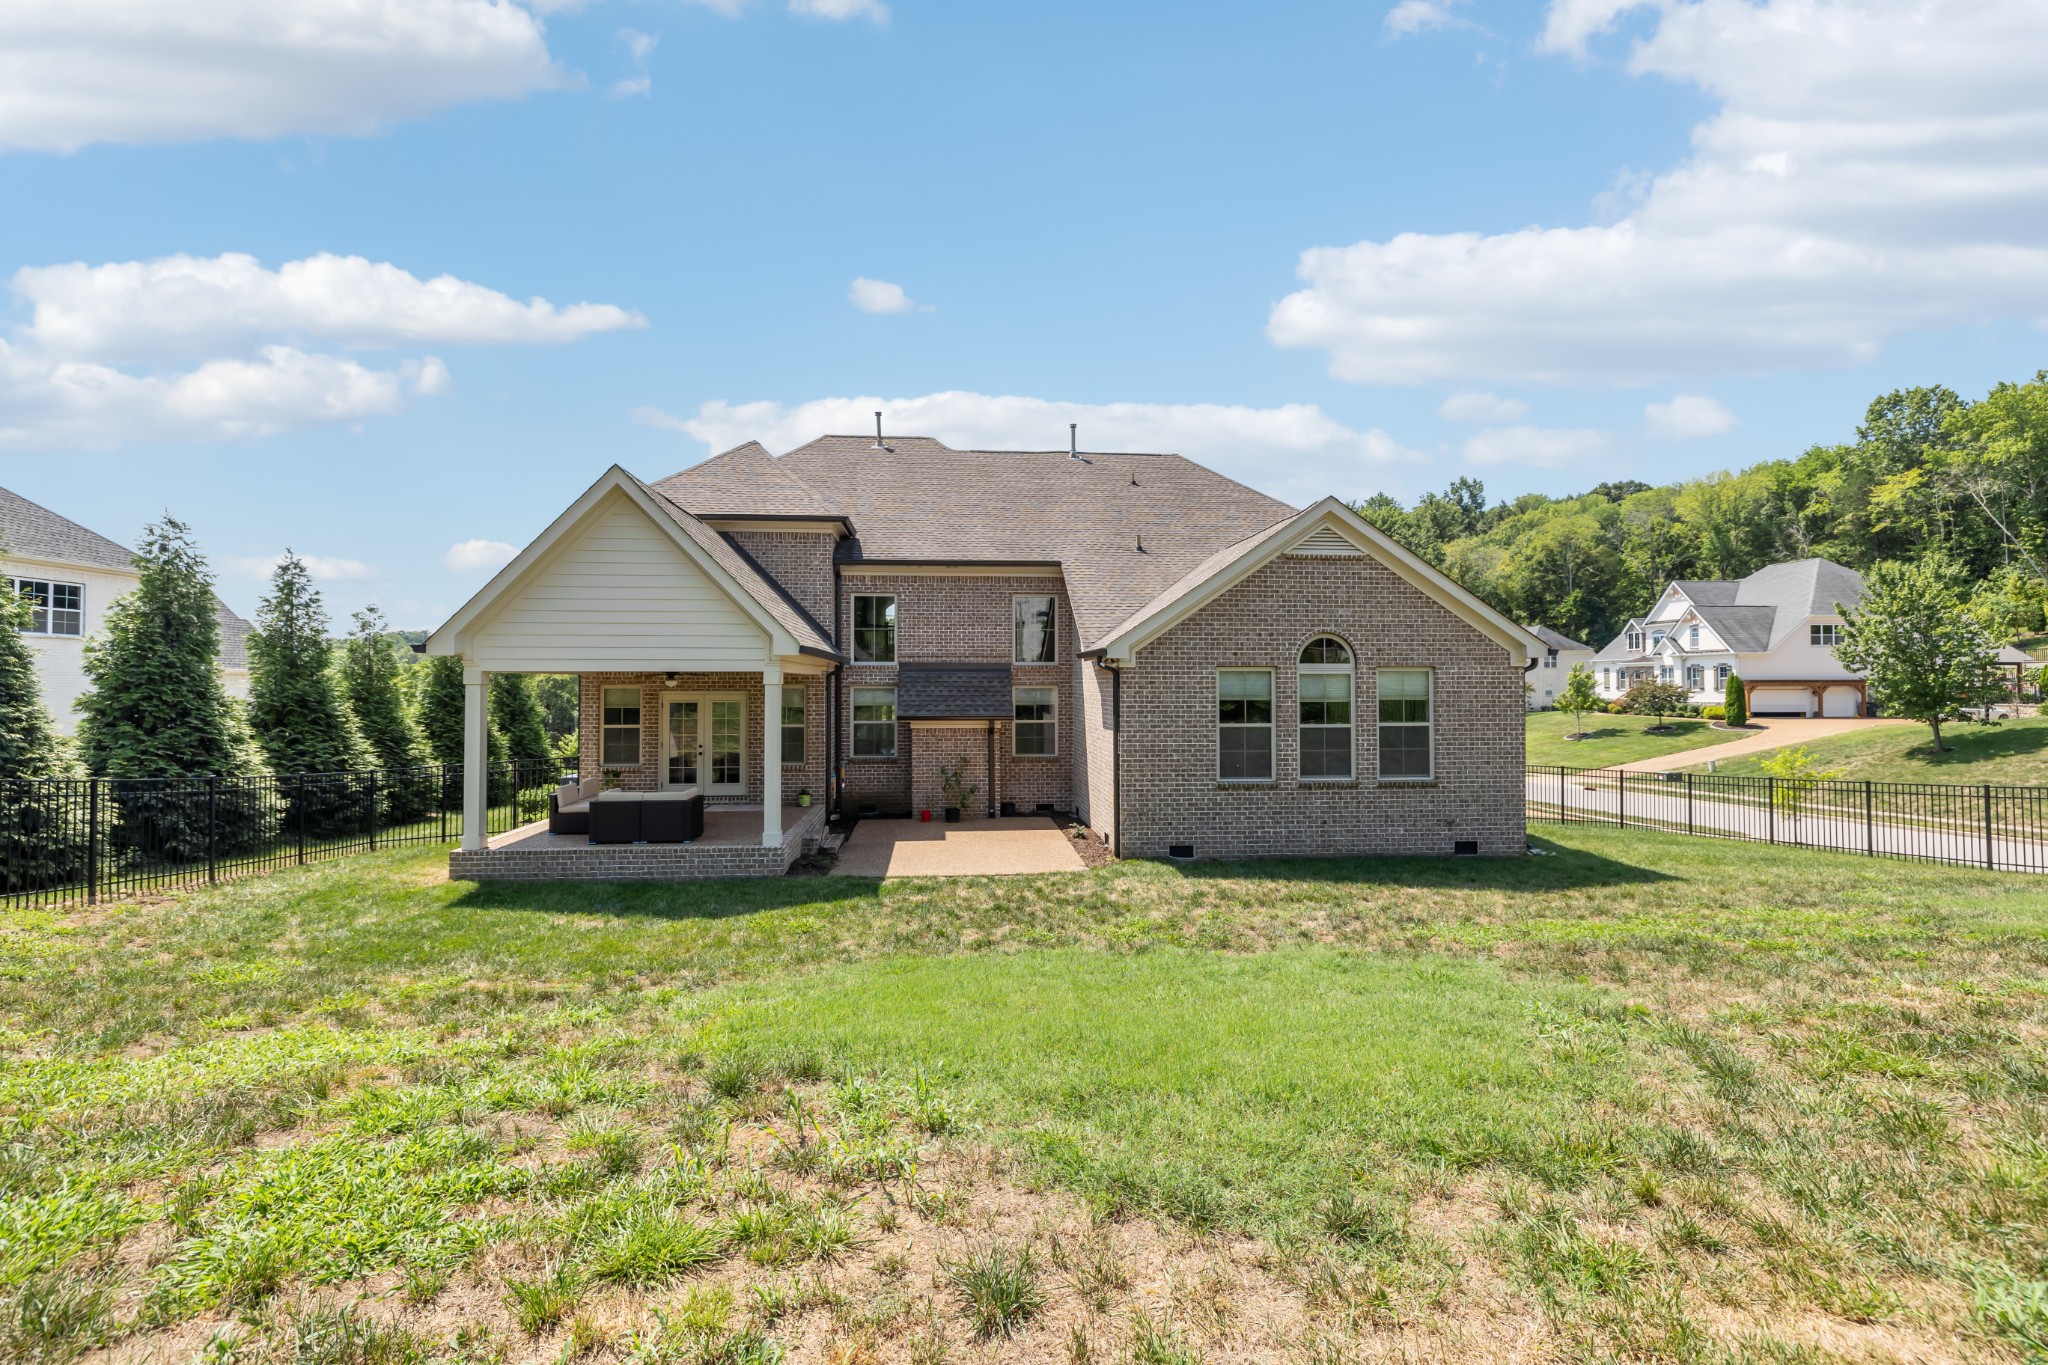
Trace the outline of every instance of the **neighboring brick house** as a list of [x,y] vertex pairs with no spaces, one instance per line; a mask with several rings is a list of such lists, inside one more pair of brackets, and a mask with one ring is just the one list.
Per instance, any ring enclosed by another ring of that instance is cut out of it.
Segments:
[[[84,645],[102,626],[109,606],[140,583],[133,551],[14,493],[0,487],[0,571],[32,605],[31,623],[25,632],[36,654],[41,696],[59,731],[68,735],[76,730],[76,701],[92,689],[84,669]],[[216,599],[215,611],[220,633],[220,666],[225,690],[233,697],[247,697],[250,679],[246,648],[249,624]]]
[[[778,457],[752,442],[649,485],[615,467],[428,642],[430,652],[463,655],[476,717],[489,671],[579,672],[583,687],[582,768],[631,789],[696,786],[713,805],[764,808],[762,843],[782,836],[776,809],[802,790],[848,814],[938,811],[949,768],[975,789],[965,814],[1070,812],[1127,856],[1516,853],[1523,851],[1523,674],[1543,645],[1331,499],[1299,511],[1178,456],[1067,451],[961,451],[929,439],[829,436]],[[480,812],[466,842],[483,848]]]

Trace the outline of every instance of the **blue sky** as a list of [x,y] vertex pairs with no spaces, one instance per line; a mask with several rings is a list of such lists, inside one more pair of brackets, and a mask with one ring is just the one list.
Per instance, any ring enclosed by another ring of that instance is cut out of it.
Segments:
[[288,545],[313,559],[336,614],[375,599],[402,626],[432,626],[482,582],[499,544],[523,543],[611,462],[653,479],[750,436],[781,450],[825,429],[863,429],[878,398],[895,429],[975,444],[1057,446],[1073,420],[1095,448],[1178,449],[1287,498],[1417,492],[1469,471],[1497,497],[1731,468],[1848,436],[1870,396],[1899,384],[1944,382],[1970,395],[2048,365],[2048,250],[2041,150],[2048,106],[2026,56],[2048,44],[2044,6],[1988,0],[1944,8],[1887,0],[1557,0],[1549,4],[928,3],[924,0],[597,0],[517,6],[506,0],[226,0],[141,25],[110,0],[21,0],[0,23],[0,195],[0,276],[13,279],[0,325],[0,483],[119,539],[167,508],[197,527],[234,606],[253,609],[265,560]]

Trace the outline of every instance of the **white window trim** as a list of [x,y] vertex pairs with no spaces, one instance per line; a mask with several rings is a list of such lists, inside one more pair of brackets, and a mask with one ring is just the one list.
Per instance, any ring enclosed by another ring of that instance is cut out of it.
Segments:
[[[1311,637],[1303,648],[1319,639],[1332,639],[1343,645],[1353,662],[1345,664],[1310,664],[1297,662],[1297,779],[1303,783],[1351,783],[1357,780],[1356,712],[1357,708],[1356,653],[1342,637],[1329,631]],[[1341,675],[1350,680],[1351,722],[1345,726],[1325,725],[1310,726],[1302,720],[1302,692],[1298,681],[1302,675]],[[1319,730],[1344,729],[1347,735],[1347,749],[1350,759],[1350,771],[1340,775],[1333,774],[1309,775],[1301,771],[1301,760],[1304,749],[1300,738],[1311,728]]]
[[[54,590],[59,587],[75,589],[78,595],[79,630],[72,632],[28,628],[21,630],[19,634],[58,639],[81,639],[85,636],[86,608],[86,589],[84,584],[57,579],[42,579],[9,575],[9,581],[16,595],[24,598],[23,585],[33,584],[44,588],[46,599],[54,597]],[[58,608],[46,605],[46,623]]]
[[[785,683],[780,685],[781,691],[776,712],[777,722],[782,731],[782,767],[803,767],[808,762],[808,696],[803,683]],[[792,726],[783,719],[784,709],[791,692],[798,698],[801,721]],[[790,734],[791,729],[797,730],[800,736],[801,756],[790,758]]]
[[[1046,758],[1055,758],[1059,756],[1059,695],[1057,687],[1048,685],[1013,687],[1012,736],[1012,757],[1028,760]],[[1021,722],[1016,719],[1017,694],[1026,690],[1050,693],[1052,698],[1052,715],[1047,721]],[[1019,725],[1025,723],[1051,725],[1052,747],[1041,753],[1022,753],[1017,748]]]
[[[646,710],[644,689],[636,686],[606,686],[600,688],[599,705],[599,767],[603,770],[637,768],[643,765],[645,748],[644,727]],[[606,694],[610,692],[631,692],[635,697],[635,708],[640,714],[641,722],[630,725],[622,724],[608,725],[603,718],[609,708],[606,704]],[[606,734],[611,731],[628,731],[634,734],[635,759],[631,762],[608,762],[604,760]]]
[[[1059,663],[1059,640],[1060,626],[1059,597],[1052,593],[1019,593],[1012,596],[1012,621],[1013,665],[1026,667],[1055,665]],[[1051,638],[1053,657],[1048,660],[1025,660],[1015,657],[1017,652],[1016,631],[1017,603],[1026,600],[1045,600],[1051,603]]]
[[[896,593],[852,593],[849,605],[849,634],[848,645],[855,655],[851,661],[855,666],[880,667],[895,667],[900,657],[900,601]],[[889,600],[894,608],[889,631],[892,657],[888,660],[868,660],[858,658],[858,633],[862,628],[858,625],[859,615],[857,604],[862,598]]]
[[[849,761],[895,761],[899,755],[899,736],[901,720],[897,712],[897,688],[893,686],[880,687],[850,687],[848,691]],[[892,719],[889,723],[891,729],[890,748],[886,754],[879,753],[863,754],[858,751],[859,726],[864,725],[880,726],[886,722],[857,720],[858,695],[862,692],[886,692],[890,694]]]
[[[1837,648],[1841,641],[1841,626],[1834,623],[1809,623],[1809,647],[1826,648]],[[1823,637],[1828,634],[1832,634],[1834,638],[1830,640]]]
[[1378,743],[1380,731],[1392,725],[1401,728],[1417,728],[1414,722],[1385,722],[1380,720],[1378,713],[1379,693],[1378,680],[1380,675],[1389,672],[1420,672],[1426,676],[1428,687],[1428,720],[1421,725],[1428,733],[1428,771],[1423,774],[1409,774],[1389,776],[1382,771],[1378,772],[1377,781],[1386,784],[1435,782],[1434,755],[1434,744],[1436,709],[1435,705],[1434,670],[1429,668],[1392,666],[1376,670],[1374,702],[1375,714],[1376,768],[1382,768],[1384,760]]
[[[1212,714],[1217,738],[1215,772],[1217,782],[1232,785],[1269,785],[1278,779],[1276,718],[1264,723],[1226,723],[1221,720],[1221,677],[1228,673],[1257,673],[1267,675],[1269,717],[1273,717],[1277,709],[1276,669],[1249,667],[1228,667],[1215,670],[1216,691],[1212,694]],[[1263,729],[1267,732],[1269,756],[1269,773],[1262,777],[1226,777],[1222,772],[1222,734],[1225,729]]]

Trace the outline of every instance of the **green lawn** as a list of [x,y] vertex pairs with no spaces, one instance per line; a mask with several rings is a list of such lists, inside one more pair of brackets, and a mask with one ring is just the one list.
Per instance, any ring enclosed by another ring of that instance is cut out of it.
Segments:
[[1480,1356],[1506,1340],[1541,1358],[1657,1360],[2009,1360],[2048,1331],[2048,988],[2048,882],[1601,828],[1539,830],[1552,856],[1506,860],[1116,866],[1078,875],[887,884],[819,877],[695,886],[477,886],[446,881],[439,851],[389,851],[146,904],[0,920],[0,1359],[59,1360],[98,1341],[136,1358],[257,1362],[562,1361],[969,1360],[1301,1360]]
[[1649,717],[1588,712],[1585,717],[1585,739],[1566,739],[1577,730],[1572,716],[1562,712],[1534,712],[1526,717],[1526,762],[1532,765],[1601,768],[1740,739],[1741,733],[1713,729],[1708,721],[1680,718],[1667,721],[1672,733],[1658,734],[1644,733],[1655,722]]
[[[1955,724],[1943,726],[1943,741],[1952,751],[1937,754],[1932,749],[1930,731],[1925,725],[1880,727],[1813,740],[1803,746],[1820,769],[1833,770],[1844,780],[1868,781],[2018,785],[2048,785],[2048,718],[2037,717],[2003,721],[1999,725]],[[1717,770],[1724,775],[1764,775],[1760,762],[1767,754],[1718,761]]]

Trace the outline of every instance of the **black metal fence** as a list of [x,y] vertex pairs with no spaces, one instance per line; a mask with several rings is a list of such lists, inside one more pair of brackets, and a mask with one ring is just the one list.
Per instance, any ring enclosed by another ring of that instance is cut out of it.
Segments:
[[[448,842],[461,834],[462,768],[458,765],[339,773],[146,779],[101,778],[0,782],[0,908],[91,901],[211,883],[231,877],[399,845]],[[545,816],[547,797],[564,774],[560,766],[495,764],[490,769],[487,830],[497,834]]]
[[2048,873],[2048,787],[1898,783],[1530,766],[1525,775],[1528,818],[1662,830],[1702,836],[1814,848],[2002,870]]

